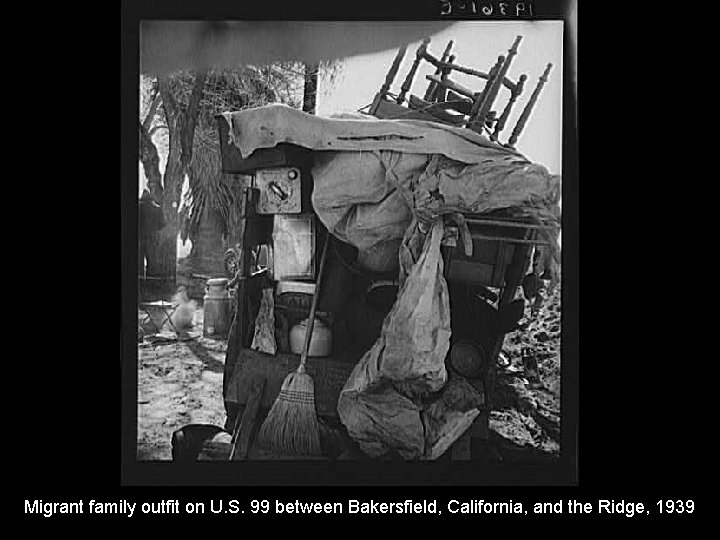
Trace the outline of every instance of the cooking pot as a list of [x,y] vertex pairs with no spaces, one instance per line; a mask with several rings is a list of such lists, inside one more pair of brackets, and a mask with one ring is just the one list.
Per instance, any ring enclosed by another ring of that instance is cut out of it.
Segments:
[[480,344],[475,341],[469,340],[460,340],[453,344],[450,351],[450,364],[455,371],[461,375],[467,378],[473,379],[482,377],[487,366],[487,354],[484,348]]
[[[314,322],[312,335],[309,346],[308,352],[308,356],[317,357],[329,356],[332,349],[332,336],[330,328],[321,320],[316,318]],[[306,319],[292,327],[290,334],[290,348],[293,353],[301,355],[309,320]]]

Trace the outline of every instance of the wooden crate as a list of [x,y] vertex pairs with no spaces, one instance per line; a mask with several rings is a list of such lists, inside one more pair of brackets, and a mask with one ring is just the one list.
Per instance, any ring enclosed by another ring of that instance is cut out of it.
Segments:
[[447,276],[450,281],[458,281],[473,285],[498,288],[503,287],[507,270],[513,259],[516,247],[513,239],[522,239],[527,233],[526,229],[514,228],[510,229],[497,225],[470,224],[469,228],[472,237],[473,251],[471,256],[465,254],[462,244],[448,250],[448,267]]

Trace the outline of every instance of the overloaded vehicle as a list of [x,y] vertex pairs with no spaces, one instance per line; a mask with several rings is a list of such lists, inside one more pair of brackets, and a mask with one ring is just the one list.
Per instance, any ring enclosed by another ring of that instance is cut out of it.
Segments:
[[[553,66],[549,63],[527,97],[528,76],[511,77],[510,68],[522,40],[521,35],[487,72],[458,64],[450,42],[439,57],[430,53],[430,39],[423,40],[396,94],[392,89],[407,49],[401,47],[368,111],[322,118],[278,103],[217,115],[222,169],[244,185],[238,244],[225,255],[234,301],[223,378],[223,396],[227,415],[224,430],[204,442],[199,459],[402,459],[406,460],[475,459],[487,440],[495,376],[505,336],[518,328],[528,295],[545,280],[557,280],[559,264],[560,177],[526,158],[515,148]],[[412,93],[423,61],[434,66],[420,94]],[[459,73],[478,81],[475,89],[453,79]],[[172,440],[179,456],[183,441],[179,432]],[[512,129],[507,125],[516,106],[520,112]]]

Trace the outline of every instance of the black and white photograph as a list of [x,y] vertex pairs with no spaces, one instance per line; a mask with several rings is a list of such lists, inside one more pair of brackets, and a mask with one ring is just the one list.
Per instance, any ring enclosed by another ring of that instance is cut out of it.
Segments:
[[[692,344],[707,344],[702,331],[684,332],[695,310],[661,292],[673,290],[664,262],[674,251],[672,237],[649,229],[660,222],[678,224],[676,189],[661,187],[675,161],[665,158],[667,123],[644,91],[661,54],[647,35],[667,26],[634,23],[624,5],[597,4],[597,13],[583,12],[583,108],[578,105],[578,0],[368,0],[353,3],[121,0],[120,145],[110,127],[109,84],[100,79],[106,63],[89,58],[100,46],[92,30],[117,43],[105,26],[77,18],[77,30],[52,22],[59,37],[42,34],[44,41],[77,47],[57,63],[56,85],[23,85],[54,94],[50,143],[38,139],[37,123],[26,122],[30,166],[60,170],[35,195],[18,197],[24,221],[51,227],[51,239],[18,230],[33,262],[42,252],[42,277],[33,279],[35,296],[15,303],[34,312],[15,315],[16,343],[38,345],[29,360],[8,358],[32,384],[7,440],[19,440],[15,509],[28,521],[215,522],[227,520],[239,531],[256,519],[275,532],[283,520],[294,521],[293,534],[330,530],[327,521],[352,521],[359,535],[386,533],[391,520],[407,535],[415,525],[443,524],[443,534],[485,530],[492,520],[562,528],[562,521],[691,522],[703,507],[696,485],[702,461],[695,438],[708,425],[695,402],[705,380]],[[112,251],[107,245],[113,224],[120,223],[120,326],[111,330]],[[580,351],[579,231],[583,238],[583,356]],[[579,173],[579,110],[584,120],[583,177]],[[114,181],[110,155],[120,147],[120,171]],[[583,228],[579,226],[580,183],[583,189]]]
[[472,20],[429,21],[140,21],[139,35],[137,211],[137,426],[135,459],[139,462],[419,462],[468,463],[482,467],[512,464],[557,465],[562,452],[562,237],[564,38],[568,28],[563,20]]

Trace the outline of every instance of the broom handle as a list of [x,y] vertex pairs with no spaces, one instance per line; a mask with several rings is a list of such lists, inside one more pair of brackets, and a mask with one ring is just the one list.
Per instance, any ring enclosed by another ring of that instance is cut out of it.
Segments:
[[298,370],[299,373],[305,373],[305,367],[314,326],[315,316],[317,306],[320,294],[320,289],[326,261],[329,244],[331,240],[331,236],[328,229],[321,258],[315,292],[314,293],[308,320],[306,333],[301,354],[300,364]]

